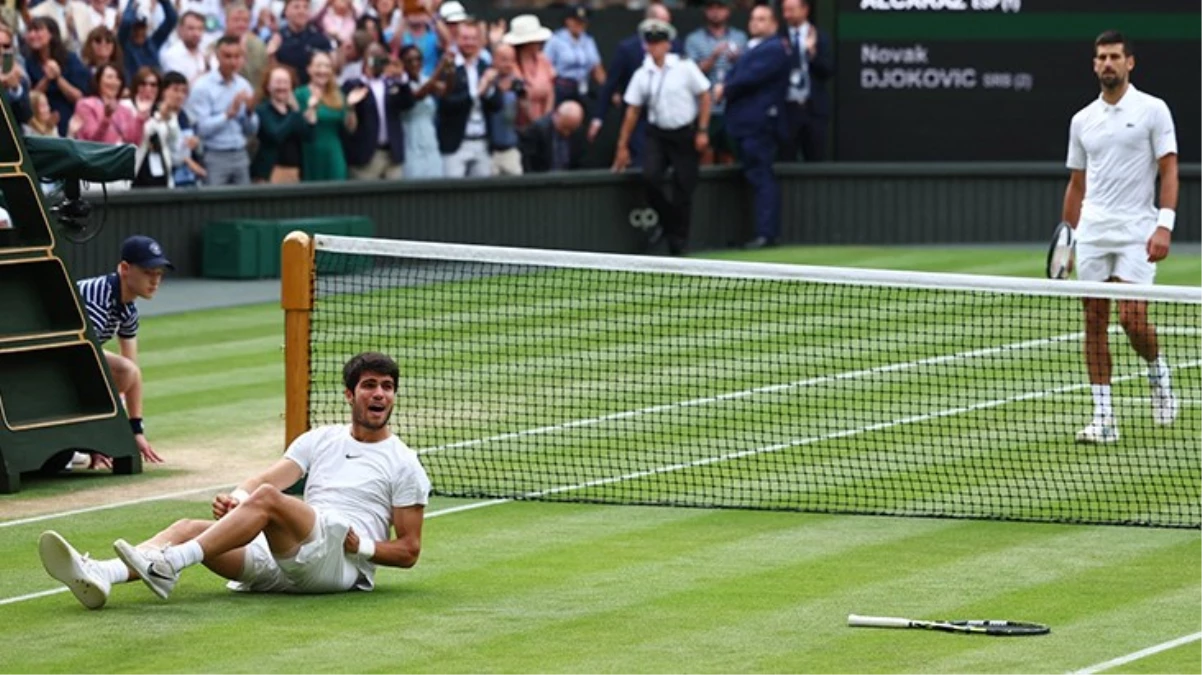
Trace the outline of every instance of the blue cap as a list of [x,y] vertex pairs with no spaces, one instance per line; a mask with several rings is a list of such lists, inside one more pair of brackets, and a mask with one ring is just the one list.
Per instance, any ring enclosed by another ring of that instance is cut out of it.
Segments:
[[134,235],[125,240],[121,249],[121,260],[148,269],[163,268],[174,269],[173,265],[165,256],[162,248],[158,242],[149,237],[141,235]]

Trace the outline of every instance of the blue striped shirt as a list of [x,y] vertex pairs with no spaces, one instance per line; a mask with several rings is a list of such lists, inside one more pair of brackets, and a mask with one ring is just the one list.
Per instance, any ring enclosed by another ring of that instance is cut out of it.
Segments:
[[112,338],[114,334],[121,338],[136,338],[139,321],[137,310],[133,302],[120,303],[120,284],[116,272],[107,275],[79,280],[77,286],[84,305],[85,312],[93,328],[98,343],[103,344]]

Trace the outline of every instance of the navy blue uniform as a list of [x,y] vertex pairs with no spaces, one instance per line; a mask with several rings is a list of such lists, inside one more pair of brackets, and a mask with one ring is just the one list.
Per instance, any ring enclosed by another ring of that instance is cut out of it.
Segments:
[[756,235],[774,243],[780,233],[781,195],[771,166],[777,155],[777,138],[783,131],[783,112],[788,88],[792,57],[786,41],[775,36],[764,40],[751,48],[736,61],[726,80],[723,94],[727,101],[726,114],[727,130],[736,143],[745,176],[753,188]]
[[138,312],[133,302],[125,303],[120,302],[120,284],[116,272],[101,276],[78,280],[77,286],[87,316],[92,326],[98,344],[103,344],[116,335],[121,338],[134,338],[137,334],[139,323]]

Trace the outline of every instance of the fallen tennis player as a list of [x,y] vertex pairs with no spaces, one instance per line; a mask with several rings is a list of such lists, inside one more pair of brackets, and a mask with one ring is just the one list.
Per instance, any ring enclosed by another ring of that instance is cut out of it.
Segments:
[[[52,530],[42,534],[38,550],[47,573],[68,587],[83,605],[94,610],[106,605],[112,585],[140,579],[159,597],[167,599],[185,568],[201,563],[229,581],[234,590],[258,592],[323,593],[373,589],[376,564],[405,568],[415,565],[420,554],[423,517],[430,489],[430,482],[415,452],[389,431],[388,424],[394,404],[400,368],[384,354],[368,352],[353,356],[343,368],[344,395],[351,406],[351,424],[319,427],[296,438],[282,459],[261,474],[242,483],[230,494],[218,494],[211,503],[214,520],[180,520],[136,547],[120,539],[115,542],[116,559],[90,560]],[[304,501],[283,492],[304,477]],[[389,526],[395,528],[395,539],[389,539]]]

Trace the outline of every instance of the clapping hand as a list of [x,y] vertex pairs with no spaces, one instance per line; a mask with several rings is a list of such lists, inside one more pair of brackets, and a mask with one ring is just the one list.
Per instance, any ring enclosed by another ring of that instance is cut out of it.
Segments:
[[489,44],[495,45],[502,41],[507,30],[507,25],[506,20],[502,19],[489,24],[488,35]]
[[488,90],[495,82],[499,72],[493,68],[488,68],[479,80],[479,90],[482,94]]
[[365,99],[370,90],[364,86],[359,86],[352,90],[347,97],[347,104],[350,106],[356,106]]
[[52,59],[45,62],[43,65],[44,74],[47,79],[54,81],[60,77],[62,72],[61,68],[57,62]]

